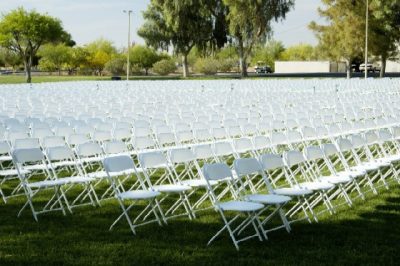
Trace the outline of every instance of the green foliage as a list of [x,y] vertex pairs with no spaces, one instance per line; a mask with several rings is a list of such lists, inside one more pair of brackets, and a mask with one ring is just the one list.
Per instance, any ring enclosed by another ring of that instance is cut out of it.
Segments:
[[40,14],[35,11],[29,11],[29,12],[22,8],[18,8],[2,16],[0,23],[0,45],[14,52],[19,54],[24,64],[27,78],[27,82],[31,82],[31,70],[33,57],[34,57],[42,45],[48,43],[61,42],[65,41],[71,43],[71,37],[63,28],[60,20],[47,15]]
[[221,59],[231,59],[238,60],[239,58],[239,56],[236,47],[229,45],[219,50],[216,54],[216,58]]
[[283,42],[271,40],[273,41],[268,41],[265,46],[260,46],[256,47],[251,60],[252,64],[256,66],[257,62],[262,61],[273,69],[274,69],[274,65],[275,61],[283,59],[282,58],[282,54],[284,53],[285,49],[282,43]]
[[116,49],[111,41],[101,38],[97,40],[90,43],[85,46],[88,55],[87,58],[87,64],[90,69],[97,75],[101,75],[106,63],[111,60],[116,53],[117,53]]
[[11,67],[14,69],[15,69],[22,64],[22,62],[21,58],[18,53],[15,52],[7,49],[5,48],[0,47],[0,66],[7,67]]
[[219,68],[219,61],[213,58],[199,58],[194,65],[194,70],[198,73],[202,73],[208,75],[216,74]]
[[159,56],[154,49],[141,45],[134,45],[130,50],[130,63],[137,66],[142,69],[145,69],[146,75],[148,74],[148,70],[153,67],[153,64],[159,60]]
[[281,55],[281,59],[285,61],[307,61],[318,60],[318,58],[316,50],[312,45],[306,44],[299,44],[297,45],[291,46],[284,50]]
[[359,56],[362,56],[363,47],[365,36],[365,5],[364,1],[334,0],[323,0],[323,3],[326,9],[318,9],[321,16],[327,19],[328,23],[327,25],[319,25],[315,22],[312,22],[309,26],[315,33],[319,41],[319,45],[325,56],[333,60],[338,61],[342,59],[346,60],[348,77],[349,79],[351,76],[351,69],[350,65],[353,59]]
[[61,74],[62,66],[66,64],[71,60],[72,54],[72,48],[67,46],[64,44],[49,44],[42,46],[38,53],[41,58],[39,62],[40,69],[51,71],[58,70],[59,74]]
[[118,56],[108,61],[105,65],[105,70],[109,72],[113,75],[120,75],[125,73],[126,71],[126,58],[122,56]]
[[211,39],[212,35],[213,20],[210,11],[204,1],[182,0],[151,0],[147,10],[143,14],[145,21],[144,25],[138,31],[139,36],[145,39],[147,45],[156,48],[167,49],[171,44],[174,48],[174,52],[183,55],[183,72],[184,76],[188,76],[188,71],[187,56],[191,49],[196,45],[202,46],[206,42]]
[[71,51],[71,57],[70,55],[69,59],[65,65],[68,70],[69,74],[71,74],[77,70],[79,68],[87,68],[88,62],[89,53],[87,49],[84,47],[72,47],[70,53]]
[[398,46],[400,38],[400,2],[396,0],[371,0],[369,8],[370,12],[369,27],[369,42],[370,52],[380,58],[382,62],[382,68],[380,72],[381,77],[384,77],[386,65],[386,60],[398,56]]
[[174,72],[176,70],[176,66],[174,61],[169,59],[164,59],[159,61],[154,64],[152,69],[153,71],[154,72],[160,75],[167,75]]
[[265,42],[265,41],[271,32],[271,21],[277,21],[285,17],[286,13],[294,6],[294,0],[272,0],[254,1],[232,0],[222,0],[229,9],[229,13],[227,17],[229,21],[229,30],[231,35],[234,36],[238,50],[241,63],[242,76],[247,76],[247,59],[250,56],[255,45]]
[[229,72],[233,70],[237,65],[238,61],[234,59],[218,59],[218,70],[222,72]]

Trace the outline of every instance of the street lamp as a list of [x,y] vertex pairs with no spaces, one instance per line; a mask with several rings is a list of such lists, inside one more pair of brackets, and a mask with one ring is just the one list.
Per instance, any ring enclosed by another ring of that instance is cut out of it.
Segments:
[[364,69],[365,73],[365,79],[367,79],[368,75],[368,70],[367,66],[368,60],[368,26],[369,14],[368,10],[369,4],[369,0],[366,0],[366,20],[365,37],[365,65]]
[[130,45],[131,47],[130,40],[130,34],[131,19],[131,15],[133,11],[131,10],[123,10],[123,12],[128,14],[128,38],[127,55],[127,78],[126,76],[127,81],[129,80],[130,66]]

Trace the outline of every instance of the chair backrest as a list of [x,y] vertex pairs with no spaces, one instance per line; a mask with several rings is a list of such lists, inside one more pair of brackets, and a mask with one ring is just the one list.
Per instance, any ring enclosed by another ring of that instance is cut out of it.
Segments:
[[268,138],[266,136],[262,136],[256,136],[253,138],[254,148],[257,150],[265,149],[269,147],[270,147],[270,143]]
[[305,156],[307,160],[316,160],[320,159],[324,157],[324,154],[321,148],[317,146],[309,146],[305,148],[304,153]]
[[369,131],[365,133],[365,139],[367,143],[368,144],[372,144],[376,143],[379,139],[378,134],[373,131]]
[[38,148],[30,148],[28,149],[18,149],[14,150],[12,156],[14,159],[16,163],[24,164],[25,163],[32,163],[42,161],[45,159],[43,152]]
[[205,164],[202,169],[204,177],[208,180],[221,180],[231,176],[232,179],[232,172],[228,165],[224,163],[216,163],[214,164]]
[[359,148],[363,147],[366,143],[365,139],[362,136],[358,135],[352,135],[351,138],[351,142],[354,148]]
[[255,173],[263,171],[262,170],[262,168],[258,160],[254,158],[240,158],[242,159],[238,159],[234,160],[234,168],[238,176],[246,175]]
[[9,154],[10,151],[10,147],[8,143],[6,142],[8,141],[0,141],[0,155]]
[[69,145],[74,145],[72,146],[79,145],[83,144],[89,141],[89,139],[87,135],[83,134],[73,134],[68,137],[68,141]]
[[146,169],[150,168],[154,168],[163,167],[167,164],[167,161],[165,157],[161,152],[155,151],[156,152],[151,152],[143,153],[139,154],[138,158],[141,166]]
[[336,147],[333,143],[326,143],[328,144],[323,144],[322,147],[323,150],[325,155],[326,156],[328,157],[334,155],[338,153],[338,149]]
[[233,154],[233,150],[231,144],[228,142],[219,142],[214,144],[214,152],[216,156],[224,156]]
[[303,163],[305,160],[304,154],[299,151],[293,150],[290,151],[286,152],[285,152],[284,156],[286,164],[290,167]]
[[271,171],[269,170],[274,170],[278,168],[280,168],[284,166],[284,162],[281,156],[276,154],[264,154],[259,157],[259,160],[264,170]]
[[102,150],[100,145],[98,143],[92,142],[87,142],[77,146],[77,154],[80,156],[86,157],[99,155],[102,154]]
[[233,143],[234,143],[235,151],[239,153],[251,151],[253,149],[251,140],[248,138],[241,138],[239,139],[235,139]]
[[107,173],[120,172],[130,170],[135,168],[134,163],[131,157],[126,155],[123,155],[119,156],[114,156],[105,158],[103,161],[104,168]]
[[39,138],[25,138],[23,139],[17,139],[15,140],[13,145],[13,149],[27,149],[36,148],[40,148]]
[[353,147],[352,143],[347,139],[341,138],[337,140],[337,144],[340,150],[341,151],[343,152],[352,150],[353,148]]
[[114,154],[123,153],[128,151],[128,149],[126,145],[123,141],[117,140],[112,140],[114,141],[109,141],[104,143],[104,152],[107,154]]
[[196,158],[194,154],[190,149],[186,148],[181,148],[179,149],[173,149],[168,151],[169,155],[169,157],[172,163],[183,163],[187,162],[194,161]]
[[155,146],[155,143],[153,139],[147,136],[142,136],[144,137],[135,137],[134,139],[133,146],[137,149],[145,149],[150,148]]
[[74,154],[72,150],[69,147],[65,146],[58,146],[56,147],[52,147],[48,148],[46,152],[47,156],[50,161],[54,161],[69,160],[74,158]]
[[202,145],[199,145],[195,146],[192,148],[195,155],[196,159],[206,159],[214,157],[214,154],[210,145],[206,144]]
[[43,138],[42,143],[43,148],[47,148],[61,146],[65,146],[66,144],[63,137],[61,136],[48,136]]

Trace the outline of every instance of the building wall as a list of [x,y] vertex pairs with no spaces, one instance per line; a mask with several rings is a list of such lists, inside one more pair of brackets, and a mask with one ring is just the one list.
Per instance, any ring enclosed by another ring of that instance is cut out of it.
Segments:
[[338,69],[337,64],[336,66],[330,65],[332,64],[328,61],[276,61],[275,64],[275,73],[327,73],[331,72],[331,67],[333,71]]
[[400,72],[400,63],[395,61],[392,61],[388,60],[386,64],[386,72],[390,73],[391,72]]

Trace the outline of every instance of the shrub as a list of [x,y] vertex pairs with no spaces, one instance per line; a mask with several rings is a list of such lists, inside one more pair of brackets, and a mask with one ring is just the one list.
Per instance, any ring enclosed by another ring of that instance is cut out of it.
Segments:
[[153,71],[154,72],[160,75],[167,75],[175,71],[176,70],[176,66],[175,64],[172,60],[164,59],[159,61],[154,64],[152,69]]
[[112,59],[105,64],[105,69],[113,75],[120,75],[126,72],[124,70],[125,61],[127,61],[123,58],[116,58]]
[[232,70],[237,64],[237,60],[231,59],[223,59],[219,60],[219,71],[224,72],[228,72],[232,71]]
[[194,66],[194,68],[195,72],[202,73],[207,75],[211,75],[217,73],[219,67],[219,63],[218,60],[211,58],[198,58]]

